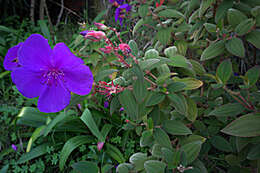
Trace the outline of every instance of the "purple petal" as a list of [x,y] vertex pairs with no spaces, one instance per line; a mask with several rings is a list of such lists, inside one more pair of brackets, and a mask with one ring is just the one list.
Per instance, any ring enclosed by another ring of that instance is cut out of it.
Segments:
[[90,31],[86,30],[81,32],[80,31],[80,35],[84,36]]
[[11,145],[14,151],[17,151],[17,146],[14,144]]
[[30,98],[36,97],[40,95],[44,87],[44,86],[42,83],[42,73],[40,70],[25,68],[27,67],[19,67],[12,71],[11,76],[12,80],[16,85],[17,89],[21,92],[23,96]]
[[66,68],[67,67],[72,68],[81,64],[84,64],[84,61],[81,59],[75,56],[70,50],[64,43],[57,43],[53,49],[53,61],[52,63],[54,67],[62,67]]
[[56,84],[49,85],[45,85],[45,87],[42,93],[39,98],[38,103],[38,109],[42,112],[48,113],[61,111],[63,109],[69,104],[71,96],[69,91],[68,90],[60,80],[59,81],[58,79]]
[[33,34],[28,38],[27,38],[20,49],[18,53],[18,58],[19,64],[23,65],[21,66],[40,67],[49,66],[51,61],[51,58],[52,50],[48,43],[48,42],[49,41],[39,34]]
[[98,141],[97,146],[98,151],[101,151],[102,147],[103,149],[104,142],[99,142]]
[[115,21],[116,23],[120,14],[121,9],[119,8],[118,7],[115,11]]
[[84,65],[80,65],[74,68],[67,68],[63,70],[64,76],[64,83],[65,85],[70,91],[79,95],[85,95],[90,93],[93,83],[93,76],[88,66]]
[[104,108],[108,108],[109,107],[109,103],[110,102],[106,101],[104,103]]
[[122,26],[123,18],[119,18],[120,25]]
[[21,47],[23,43],[19,43],[19,44],[9,49],[5,57],[3,64],[5,69],[11,71],[18,67],[19,63],[18,65],[18,51],[20,47]]

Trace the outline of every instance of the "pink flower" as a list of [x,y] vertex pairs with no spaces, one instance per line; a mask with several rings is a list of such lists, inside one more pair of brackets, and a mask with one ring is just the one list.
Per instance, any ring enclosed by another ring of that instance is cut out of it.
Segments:
[[94,25],[99,29],[104,31],[108,30],[108,27],[105,25],[101,23],[98,23],[94,22]]
[[131,51],[131,49],[128,44],[124,43],[120,43],[122,44],[119,44],[119,49],[124,53],[130,53]]
[[106,37],[105,33],[101,31],[97,31],[91,30],[90,31],[86,30],[87,31],[83,31],[80,33],[83,37],[84,35],[84,38],[89,39],[95,42],[97,42],[101,40],[102,39],[106,38]]
[[112,52],[113,48],[110,46],[105,46],[105,48],[99,48],[99,50],[100,50],[106,54],[108,54]]
[[104,143],[105,142],[99,142],[98,141],[97,146],[98,151],[101,151],[102,147],[103,149]]

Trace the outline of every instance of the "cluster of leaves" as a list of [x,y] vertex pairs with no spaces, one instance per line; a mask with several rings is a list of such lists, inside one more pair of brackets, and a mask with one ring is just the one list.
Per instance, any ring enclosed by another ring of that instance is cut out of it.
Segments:
[[[131,1],[133,21],[137,21],[130,34],[136,39],[127,42],[131,49],[131,53],[137,61],[124,54],[125,61],[130,64],[129,68],[120,63],[116,55],[103,53],[98,49],[104,47],[105,42],[92,42],[79,35],[75,36],[69,47],[91,67],[96,84],[100,81],[112,82],[125,88],[123,92],[113,95],[109,100],[109,108],[103,108],[103,102],[108,99],[98,94],[89,96],[74,96],[69,107],[62,112],[54,114],[48,114],[40,113],[35,107],[24,107],[12,124],[29,127],[29,134],[24,131],[23,135],[30,137],[24,145],[27,152],[22,154],[16,163],[24,166],[33,165],[50,154],[54,155],[50,162],[57,163],[60,171],[93,172],[117,172],[121,173],[140,172],[156,173],[173,172],[252,172],[260,168],[260,119],[259,66],[260,46],[258,41],[260,37],[260,3],[252,0],[243,1],[227,0],[173,0],[156,7],[154,0]],[[115,42],[118,36],[107,30],[106,36]],[[50,40],[50,35],[46,27],[42,27],[41,32]],[[1,151],[0,155],[3,159],[8,155]],[[9,169],[7,161],[2,171]],[[126,32],[121,32],[122,39]],[[97,144],[102,144],[101,151]],[[123,106],[124,111],[118,111]]]

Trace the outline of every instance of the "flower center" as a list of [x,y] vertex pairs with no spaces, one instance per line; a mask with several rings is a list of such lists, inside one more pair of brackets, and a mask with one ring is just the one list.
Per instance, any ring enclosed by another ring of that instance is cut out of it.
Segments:
[[44,72],[42,76],[43,78],[43,83],[49,85],[55,84],[56,85],[58,84],[58,80],[62,80],[64,83],[64,74],[61,70],[57,69],[49,69],[48,71]]

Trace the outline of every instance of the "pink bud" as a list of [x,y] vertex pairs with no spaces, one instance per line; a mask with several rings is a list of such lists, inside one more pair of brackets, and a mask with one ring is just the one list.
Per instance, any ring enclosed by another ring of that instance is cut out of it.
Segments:
[[124,121],[127,123],[131,122],[127,119]]
[[104,31],[108,30],[108,27],[105,25],[101,23],[98,23],[94,22],[94,25],[99,29]]
[[100,31],[89,31],[85,36],[86,39],[89,39],[95,42],[99,41],[104,38],[106,38],[106,36],[104,32]]
[[98,141],[97,146],[98,151],[101,151],[102,147],[103,149],[104,142],[99,142]]
[[105,48],[100,48],[98,49],[107,54],[111,53],[113,48],[110,46],[105,46]]
[[124,43],[120,43],[122,44],[119,44],[119,49],[125,53],[127,53],[131,52],[131,49],[128,44]]

